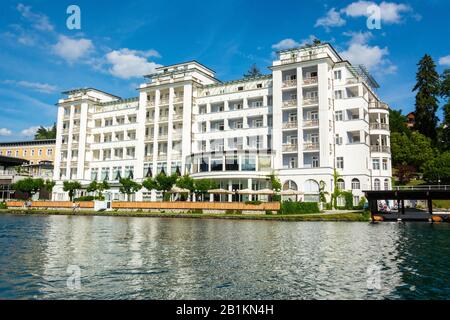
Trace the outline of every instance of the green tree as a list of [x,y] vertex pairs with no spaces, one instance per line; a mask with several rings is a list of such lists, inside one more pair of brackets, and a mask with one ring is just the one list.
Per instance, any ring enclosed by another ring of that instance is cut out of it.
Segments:
[[391,136],[391,140],[392,160],[393,166],[401,165],[405,164],[414,166],[418,170],[420,171],[423,164],[436,155],[436,150],[433,148],[431,139],[418,132],[414,131],[409,138],[406,134],[394,133]]
[[131,200],[130,199],[130,195],[134,194],[139,191],[142,187],[142,185],[136,182],[129,178],[123,178],[119,180],[119,182],[121,185],[119,189],[120,193],[127,195],[127,201]]
[[176,180],[176,185],[177,187],[189,190],[191,193],[195,191],[195,184],[194,179],[187,174],[186,174],[183,176],[178,178],[177,182]]
[[[276,174],[274,173],[276,172],[272,172],[268,177],[269,180],[271,185],[271,188],[273,191],[280,192],[282,188],[282,184],[280,180]],[[272,196],[272,201],[281,201],[281,196],[277,194]]]
[[42,126],[38,129],[35,135],[34,139],[37,140],[55,139],[56,138],[56,134],[57,128],[55,123],[52,128],[48,129]]
[[405,115],[402,114],[402,110],[396,110],[390,109],[389,112],[389,125],[391,133],[404,133],[409,136],[411,134],[411,130],[407,127],[406,122],[407,124],[407,119]]
[[439,139],[441,148],[441,150],[446,151],[450,150],[450,69],[446,69],[443,73],[441,77],[441,90],[440,94],[442,98],[446,100],[443,106],[443,120],[442,125],[440,129]]
[[33,195],[40,191],[44,186],[44,181],[41,179],[25,178],[27,179],[20,180],[13,185],[14,190],[25,194],[27,199],[29,199],[33,197]]
[[418,62],[418,70],[416,77],[417,83],[413,89],[414,93],[417,90],[415,108],[415,129],[426,136],[432,139],[432,141],[436,141],[437,134],[436,130],[438,119],[436,115],[436,112],[438,108],[438,102],[437,98],[440,92],[440,85],[439,76],[435,69],[436,66],[432,58],[427,54]]
[[68,192],[68,194],[71,202],[72,200],[73,202],[74,195],[76,191],[82,188],[81,184],[77,181],[64,181],[63,184],[63,191]]
[[331,207],[335,209],[337,209],[337,200],[340,195],[341,195],[343,190],[340,190],[338,186],[338,181],[341,176],[337,170],[335,169],[334,168],[333,177],[334,187],[333,192],[331,195]]
[[206,191],[217,188],[217,183],[210,179],[197,179],[199,180],[195,180],[194,184],[195,188],[195,192],[197,195],[201,195],[204,200],[204,195],[208,192]]
[[259,69],[256,65],[257,64],[253,64],[249,69],[245,75],[244,73],[244,78],[251,78],[255,77],[260,76],[262,75]]
[[155,178],[156,186],[156,190],[161,191],[162,191],[163,199],[166,200],[166,193],[170,191],[176,182],[178,178],[178,174],[173,174],[168,176],[163,173],[159,173]]
[[87,190],[87,192],[97,193],[97,198],[99,199],[103,199],[103,192],[110,189],[110,187],[107,181],[97,182],[98,181],[93,181],[88,185]]
[[450,152],[445,152],[439,156],[430,160],[425,164],[423,169],[424,173],[424,179],[427,183],[434,184],[442,183],[443,184],[450,184]]

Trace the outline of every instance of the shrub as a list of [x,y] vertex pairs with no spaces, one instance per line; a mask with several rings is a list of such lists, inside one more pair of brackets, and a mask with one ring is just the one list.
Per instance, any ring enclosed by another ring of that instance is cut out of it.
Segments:
[[75,198],[74,201],[77,202],[87,202],[96,200],[96,197],[92,196],[81,196],[83,197]]
[[248,205],[260,205],[263,203],[260,201],[246,201],[245,204]]
[[287,201],[282,203],[281,210],[282,214],[305,214],[320,213],[319,207],[317,202],[297,202]]
[[0,209],[8,209],[7,204],[5,202],[1,202],[0,205]]

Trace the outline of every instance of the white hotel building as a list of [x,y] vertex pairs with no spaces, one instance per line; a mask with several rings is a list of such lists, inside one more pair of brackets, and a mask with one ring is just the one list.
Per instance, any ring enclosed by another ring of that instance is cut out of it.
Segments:
[[[273,172],[277,174],[286,189],[293,189],[303,192],[303,201],[317,201],[321,182],[325,184],[325,191],[332,193],[334,187],[333,174],[335,168],[341,176],[337,182],[342,189],[353,191],[355,203],[363,194],[362,190],[391,188],[391,173],[389,107],[381,102],[374,91],[379,86],[365,69],[342,59],[330,44],[281,51],[271,67],[272,74],[223,83],[215,78],[214,71],[195,61],[158,68],[155,74],[146,76],[147,81],[139,87],[139,97],[124,100],[111,94],[90,88],[69,91],[58,103],[56,154],[54,178],[57,182],[54,192],[54,200],[64,200],[69,198],[62,190],[63,180],[76,180],[87,186],[92,180],[108,180],[112,187],[108,195],[114,200],[124,199],[118,190],[120,177],[130,177],[139,182],[162,171],[166,173],[188,173],[195,179],[205,178],[217,180],[221,187],[231,191],[250,188],[256,190],[268,188],[267,176]],[[135,195],[135,200],[156,201],[161,195],[143,189]],[[235,201],[235,196],[221,196],[221,201]]]

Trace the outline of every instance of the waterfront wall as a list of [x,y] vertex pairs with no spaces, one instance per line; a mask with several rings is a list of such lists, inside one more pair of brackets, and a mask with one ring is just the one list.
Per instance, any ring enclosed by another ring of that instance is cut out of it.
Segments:
[[[212,202],[112,202],[112,209],[125,210],[213,210],[231,210],[254,211],[280,211],[280,203],[274,202],[257,204],[234,203]],[[69,201],[34,201],[31,205],[32,208],[64,209],[68,209],[73,207],[73,203]],[[7,201],[7,206],[11,208],[19,208],[24,207],[24,202],[18,201]],[[76,202],[81,209],[94,209],[94,202]]]

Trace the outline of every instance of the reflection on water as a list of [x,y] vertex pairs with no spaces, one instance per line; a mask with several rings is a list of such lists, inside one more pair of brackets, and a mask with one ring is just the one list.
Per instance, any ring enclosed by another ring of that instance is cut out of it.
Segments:
[[[450,282],[447,277],[450,266],[450,225],[412,224],[387,223],[374,225],[366,223],[236,221],[218,220],[194,220],[110,217],[20,216],[6,215],[0,217],[0,298],[71,299],[271,299],[450,299]],[[72,290],[67,287],[68,265],[81,267],[81,290]],[[368,269],[374,267],[380,270],[380,286],[368,289]]]

